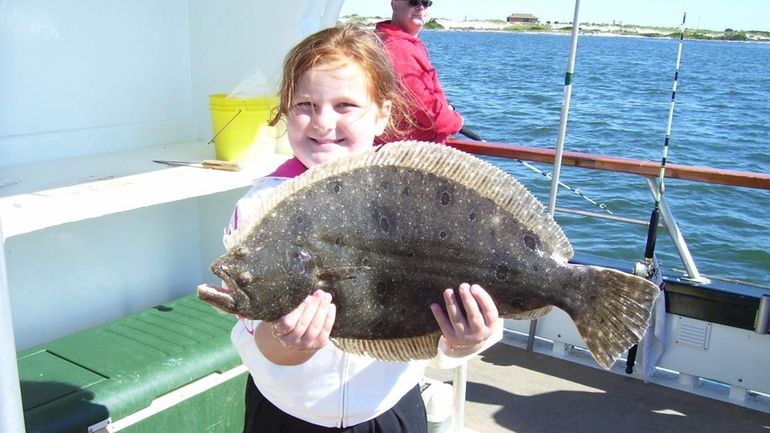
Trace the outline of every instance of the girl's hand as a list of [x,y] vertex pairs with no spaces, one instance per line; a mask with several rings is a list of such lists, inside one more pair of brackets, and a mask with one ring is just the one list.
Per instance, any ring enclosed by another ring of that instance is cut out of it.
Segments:
[[449,347],[453,352],[472,353],[494,333],[495,325],[498,320],[498,312],[493,300],[481,286],[462,283],[457,290],[446,289],[443,294],[446,306],[446,314],[439,304],[432,304],[431,309],[436,320]]
[[256,336],[257,344],[265,356],[272,362],[282,365],[296,365],[304,362],[329,342],[330,333],[334,323],[337,308],[331,302],[333,297],[328,293],[318,290],[303,301],[296,309],[274,322],[260,322]]

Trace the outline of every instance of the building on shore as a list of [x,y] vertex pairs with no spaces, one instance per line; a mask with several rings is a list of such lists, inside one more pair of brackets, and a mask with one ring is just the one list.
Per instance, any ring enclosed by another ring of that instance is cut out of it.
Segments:
[[507,17],[507,22],[515,24],[522,23],[530,23],[535,24],[539,23],[539,19],[535,16],[531,14],[512,14]]

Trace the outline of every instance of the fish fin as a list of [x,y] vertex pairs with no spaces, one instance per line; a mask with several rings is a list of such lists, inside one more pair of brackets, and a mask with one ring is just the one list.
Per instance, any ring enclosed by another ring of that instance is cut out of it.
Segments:
[[528,229],[539,234],[542,241],[553,249],[565,264],[573,255],[573,249],[567,237],[549,214],[545,212],[542,203],[517,180],[492,164],[470,154],[441,144],[415,141],[402,141],[392,143],[337,159],[332,163],[326,163],[317,165],[298,176],[277,186],[273,193],[260,202],[259,208],[255,210],[248,226],[238,230],[233,242],[239,242],[249,234],[252,228],[258,225],[261,220],[272,213],[277,204],[316,182],[364,167],[373,165],[384,166],[393,166],[419,170],[427,170],[436,175],[456,182],[477,192],[482,196],[496,203]]
[[384,340],[368,340],[344,338],[333,338],[332,341],[337,347],[346,352],[369,357],[384,361],[389,361],[406,362],[411,360],[432,359],[437,355],[440,332],[416,337]]
[[584,283],[585,295],[580,296],[590,301],[587,305],[582,305],[576,313],[564,309],[570,315],[587,347],[595,359],[603,368],[610,369],[616,358],[642,339],[649,323],[655,298],[660,294],[660,288],[646,279],[627,273],[616,270],[594,266],[570,265],[575,267],[576,271],[584,275],[581,279]]
[[544,211],[544,206],[530,191],[517,180],[496,166],[473,155],[445,145],[412,141],[404,141],[388,144],[380,149],[372,159],[372,164],[387,165],[396,165],[402,167],[425,170],[455,182],[475,191],[482,196],[496,203],[525,227],[538,234],[542,241],[562,257],[565,264],[573,255],[572,246],[560,227],[548,213]]
[[532,320],[547,315],[551,311],[553,307],[549,305],[549,306],[544,307],[532,310],[525,311],[512,314],[509,316],[505,317],[516,320]]

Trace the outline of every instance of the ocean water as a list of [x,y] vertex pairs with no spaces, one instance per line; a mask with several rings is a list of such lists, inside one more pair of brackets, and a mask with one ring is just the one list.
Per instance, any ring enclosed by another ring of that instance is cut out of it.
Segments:
[[[465,126],[486,140],[552,149],[556,146],[570,39],[564,35],[481,32],[422,31],[421,36],[429,50],[447,96],[465,118]],[[764,173],[770,172],[770,44],[684,40],[668,157],[669,163]],[[565,150],[655,161],[660,162],[665,135],[679,40],[581,35],[578,44]],[[734,279],[770,287],[770,191],[667,179],[664,199],[676,219],[701,275]],[[556,218],[578,252],[625,260],[631,265],[644,256],[647,226],[595,219],[557,212]],[[562,167],[561,180],[620,216],[647,220],[655,203],[643,177],[568,167]],[[489,158],[517,178],[546,204],[551,181],[514,161]],[[666,269],[684,269],[666,229],[659,231],[656,254]],[[557,207],[603,212],[598,207],[562,188],[558,194]],[[550,171],[550,165],[537,164],[541,170]]]

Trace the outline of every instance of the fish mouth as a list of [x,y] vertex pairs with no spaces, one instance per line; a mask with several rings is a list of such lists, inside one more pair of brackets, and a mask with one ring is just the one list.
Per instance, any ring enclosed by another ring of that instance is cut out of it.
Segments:
[[200,284],[197,288],[197,293],[199,298],[222,311],[228,313],[236,314],[237,303],[234,296],[235,291],[226,286],[227,285],[218,286],[211,284]]
[[226,313],[241,314],[240,311],[244,306],[244,301],[249,301],[248,295],[242,290],[238,286],[226,271],[225,266],[220,263],[215,263],[211,268],[213,273],[222,279],[222,285],[207,284],[209,283],[200,284],[197,288],[198,297],[205,302]]

